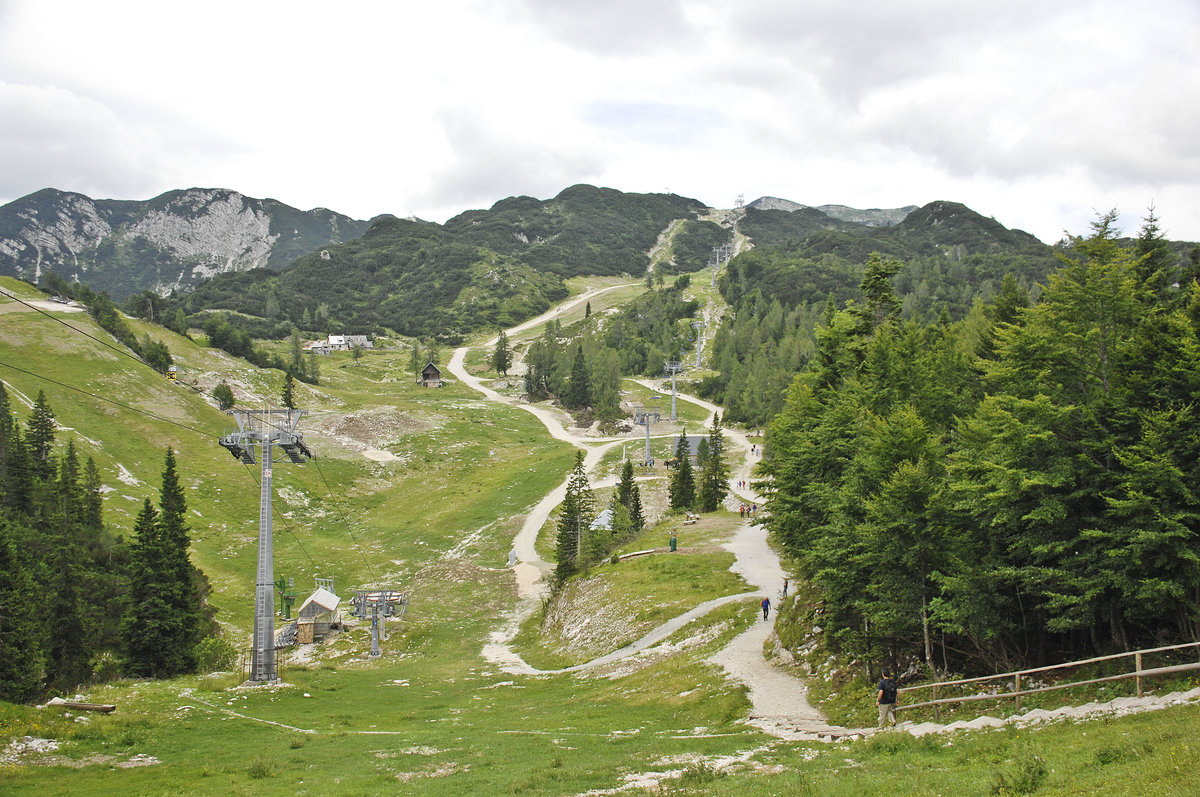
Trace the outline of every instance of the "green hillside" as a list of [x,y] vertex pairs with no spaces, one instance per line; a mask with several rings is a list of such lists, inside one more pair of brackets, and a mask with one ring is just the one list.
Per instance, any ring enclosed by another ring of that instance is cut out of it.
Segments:
[[198,323],[198,313],[226,309],[242,316],[233,321],[261,337],[284,337],[294,325],[303,330],[369,333],[390,330],[409,335],[456,341],[473,332],[511,325],[539,313],[567,295],[563,279],[580,275],[641,276],[649,264],[648,253],[672,220],[692,218],[705,208],[697,202],[672,195],[634,194],[582,185],[569,188],[547,201],[515,196],[496,203],[491,209],[464,212],[443,225],[385,217],[377,220],[362,238],[306,255],[281,272],[265,269],[217,276],[176,302]]
[[[732,602],[677,630],[659,647],[600,672],[513,676],[482,655],[483,648],[509,621],[516,603],[515,579],[503,562],[526,512],[567,473],[575,454],[526,412],[489,401],[454,381],[440,389],[418,388],[407,372],[407,349],[393,340],[356,361],[344,352],[323,361],[320,387],[298,385],[298,404],[312,411],[300,424],[315,460],[275,466],[276,575],[292,576],[303,594],[315,575],[335,577],[343,597],[360,585],[389,585],[410,591],[413,600],[403,620],[391,623],[380,659],[368,659],[369,640],[365,623],[319,647],[310,660],[285,660],[282,685],[241,688],[240,672],[159,680],[132,679],[85,686],[81,698],[118,707],[113,714],[0,703],[0,790],[7,794],[506,794],[655,793],[702,794],[989,794],[996,783],[1030,787],[1046,794],[1191,793],[1198,783],[1191,761],[1200,709],[1188,707],[1079,725],[913,738],[899,733],[839,744],[775,738],[746,723],[750,702],[709,658],[758,620],[757,601]],[[58,421],[56,447],[71,441],[100,466],[106,522],[127,533],[140,500],[155,494],[165,446],[175,447],[188,505],[193,560],[208,574],[229,637],[244,643],[250,624],[258,502],[256,470],[235,461],[215,441],[229,422],[202,394],[224,378],[243,404],[257,407],[277,400],[281,377],[157,328],[138,327],[166,341],[181,370],[178,384],[83,334],[109,341],[84,313],[36,313],[10,300],[0,300],[0,377],[15,400],[44,391]],[[738,522],[737,513],[721,510],[682,530],[680,551],[599,566],[576,581],[583,598],[575,605],[611,633],[622,622],[635,629],[674,609],[741,589],[724,546]],[[521,641],[554,657],[569,628],[524,628]],[[654,526],[627,550],[664,547],[669,525]],[[3,280],[0,287],[25,299],[43,298],[21,283]],[[35,740],[54,740],[58,748],[43,754],[19,752]],[[661,483],[643,481],[644,495],[661,502]]]
[[[492,561],[501,561],[507,548],[501,538],[502,517],[519,512],[570,459],[566,446],[547,439],[525,412],[478,412],[476,396],[460,385],[424,391],[406,376],[407,350],[379,351],[350,368],[351,358],[325,365],[320,389],[299,385],[297,403],[311,412],[301,425],[317,458],[306,465],[277,468],[277,571],[307,585],[315,575],[333,576],[348,587],[384,578],[405,583],[453,542],[487,527],[476,544],[490,549]],[[193,557],[213,582],[219,620],[246,631],[251,618],[258,512],[258,470],[235,461],[216,442],[234,423],[194,387],[209,392],[222,378],[232,386],[240,405],[259,407],[268,402],[278,405],[282,373],[262,370],[158,327],[130,321],[138,330],[166,342],[180,370],[178,384],[80,333],[111,341],[84,313],[37,314],[0,299],[0,376],[16,403],[43,390],[61,428],[58,443],[73,440],[82,458],[94,457],[106,487],[104,510],[106,523],[128,534],[143,498],[156,498],[164,449],[175,449],[192,519]],[[424,544],[400,557],[393,552],[398,546],[409,548],[416,539]],[[502,481],[513,470],[528,475],[516,484]],[[361,453],[367,448],[381,452],[374,461]],[[6,291],[21,284],[4,280]]]

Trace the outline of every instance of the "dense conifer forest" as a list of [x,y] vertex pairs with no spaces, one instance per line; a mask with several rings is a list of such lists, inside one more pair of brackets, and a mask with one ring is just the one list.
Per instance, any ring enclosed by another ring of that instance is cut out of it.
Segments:
[[[1200,386],[1200,288],[1187,262],[1181,273],[1151,214],[1133,247],[1120,244],[1108,213],[1095,222],[1089,236],[1070,239],[1035,303],[1015,275],[1007,275],[994,299],[960,319],[904,320],[893,285],[902,264],[877,254],[868,259],[857,297],[840,308],[831,301],[816,328],[811,352],[791,352],[800,369],[769,426],[764,488],[771,493],[769,527],[818,592],[821,625],[832,648],[846,657],[905,664],[917,659],[935,670],[997,671],[1195,637],[1200,633],[1200,547],[1195,532],[1200,515],[1200,430],[1195,415]],[[786,315],[774,304],[762,309],[780,328]]]
[[177,476],[173,451],[166,452],[159,508],[146,499],[138,518],[132,543],[113,533],[103,522],[100,477],[92,458],[81,464],[72,440],[56,453],[54,413],[40,393],[23,427],[16,419],[7,391],[0,383],[0,700],[19,702],[35,700],[48,692],[72,691],[80,684],[128,675],[164,677],[196,669],[198,657],[228,665],[233,647],[216,636],[212,610],[207,606],[208,580],[190,561],[185,497]]

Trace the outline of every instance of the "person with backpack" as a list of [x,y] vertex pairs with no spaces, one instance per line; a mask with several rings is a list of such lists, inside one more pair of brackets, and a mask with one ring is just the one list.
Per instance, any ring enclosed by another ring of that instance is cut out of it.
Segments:
[[763,614],[763,620],[767,620],[769,615],[771,604],[769,598],[764,597],[761,602],[761,606]]
[[878,683],[877,705],[879,710],[878,719],[878,729],[883,730],[885,719],[889,720],[892,727],[896,726],[895,710],[897,699],[897,686],[890,669],[884,668],[882,672],[882,678]]

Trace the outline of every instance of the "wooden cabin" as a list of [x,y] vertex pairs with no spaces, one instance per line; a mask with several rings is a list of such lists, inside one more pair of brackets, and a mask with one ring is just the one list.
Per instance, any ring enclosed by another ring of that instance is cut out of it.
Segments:
[[442,387],[442,380],[440,370],[436,365],[430,362],[422,371],[418,379],[418,383],[425,387]]
[[303,644],[321,641],[340,620],[338,609],[340,598],[323,587],[317,589],[304,603],[297,614],[298,634],[298,643]]

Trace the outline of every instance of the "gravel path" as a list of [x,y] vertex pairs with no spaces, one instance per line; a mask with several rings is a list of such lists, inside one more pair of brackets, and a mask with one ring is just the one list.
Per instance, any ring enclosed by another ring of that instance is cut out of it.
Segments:
[[[777,595],[785,577],[778,558],[768,544],[765,527],[745,523],[725,547],[736,556],[732,570],[742,576],[754,590],[707,601],[661,625],[625,647],[585,663],[557,670],[540,670],[527,664],[510,646],[523,620],[535,611],[547,589],[552,566],[539,557],[534,546],[538,535],[554,508],[564,499],[566,480],[543,498],[530,512],[513,542],[517,563],[513,566],[518,588],[518,603],[482,649],[485,660],[512,674],[555,674],[577,672],[611,664],[659,644],[685,625],[726,603]],[[834,731],[807,702],[803,682],[769,665],[762,651],[774,624],[761,621],[740,635],[710,661],[723,667],[733,681],[747,686],[753,708],[751,722],[774,735],[791,738]],[[553,437],[585,448],[585,467],[590,473],[610,447],[626,440],[610,440],[598,445],[594,439],[585,438],[564,428],[561,415],[543,407],[522,403],[493,391],[465,370],[466,346],[455,350],[447,366],[451,374],[490,400],[518,407],[535,415]],[[740,480],[749,480],[753,463],[752,449],[744,433],[730,430],[725,435],[744,455],[729,477],[732,491]],[[678,394],[678,398],[705,408],[709,413],[708,425],[720,407],[688,395]],[[552,311],[509,331],[509,335],[557,315]],[[735,492],[744,503],[761,502],[761,498],[745,488]],[[577,304],[601,291],[592,291],[572,301]],[[663,386],[647,380],[636,380],[659,391]]]
[[[483,657],[504,671],[516,674],[555,674],[577,672],[611,664],[655,646],[688,623],[729,602],[780,595],[785,574],[762,526],[745,521],[725,547],[736,556],[731,569],[755,589],[707,601],[663,624],[631,644],[586,663],[557,670],[539,670],[526,663],[510,646],[523,620],[535,611],[547,589],[552,566],[539,557],[535,548],[536,536],[565,494],[566,479],[531,510],[513,542],[517,561],[513,568],[518,588],[518,602],[482,650]],[[829,725],[819,711],[808,703],[804,682],[769,664],[763,651],[773,629],[773,621],[759,621],[709,660],[723,668],[731,680],[747,687],[752,710],[748,723],[780,739],[829,741],[867,736],[876,732],[874,728],[851,728]],[[1050,711],[1036,710],[1003,718],[984,716],[948,724],[901,722],[898,728],[913,735],[1013,725],[1022,726],[1058,720],[1133,713],[1200,701],[1200,687],[1189,692],[1139,698],[1119,698],[1104,704],[1093,703]],[[573,433],[564,426],[562,413],[517,401],[491,390],[465,370],[464,361],[468,346],[455,349],[447,370],[490,400],[521,408],[539,418],[553,437],[584,448],[586,469],[590,474],[608,449],[629,439],[598,440]],[[725,430],[726,438],[744,454],[730,475],[730,489],[737,502],[762,504],[762,498],[749,489],[737,487],[738,481],[750,481],[760,450],[753,453],[745,432]],[[562,310],[612,288],[589,291],[561,306],[508,331],[510,335],[548,320]],[[677,398],[705,408],[709,413],[708,426],[718,406],[692,396],[677,393]],[[638,379],[639,383],[661,392],[663,385],[657,381]]]

